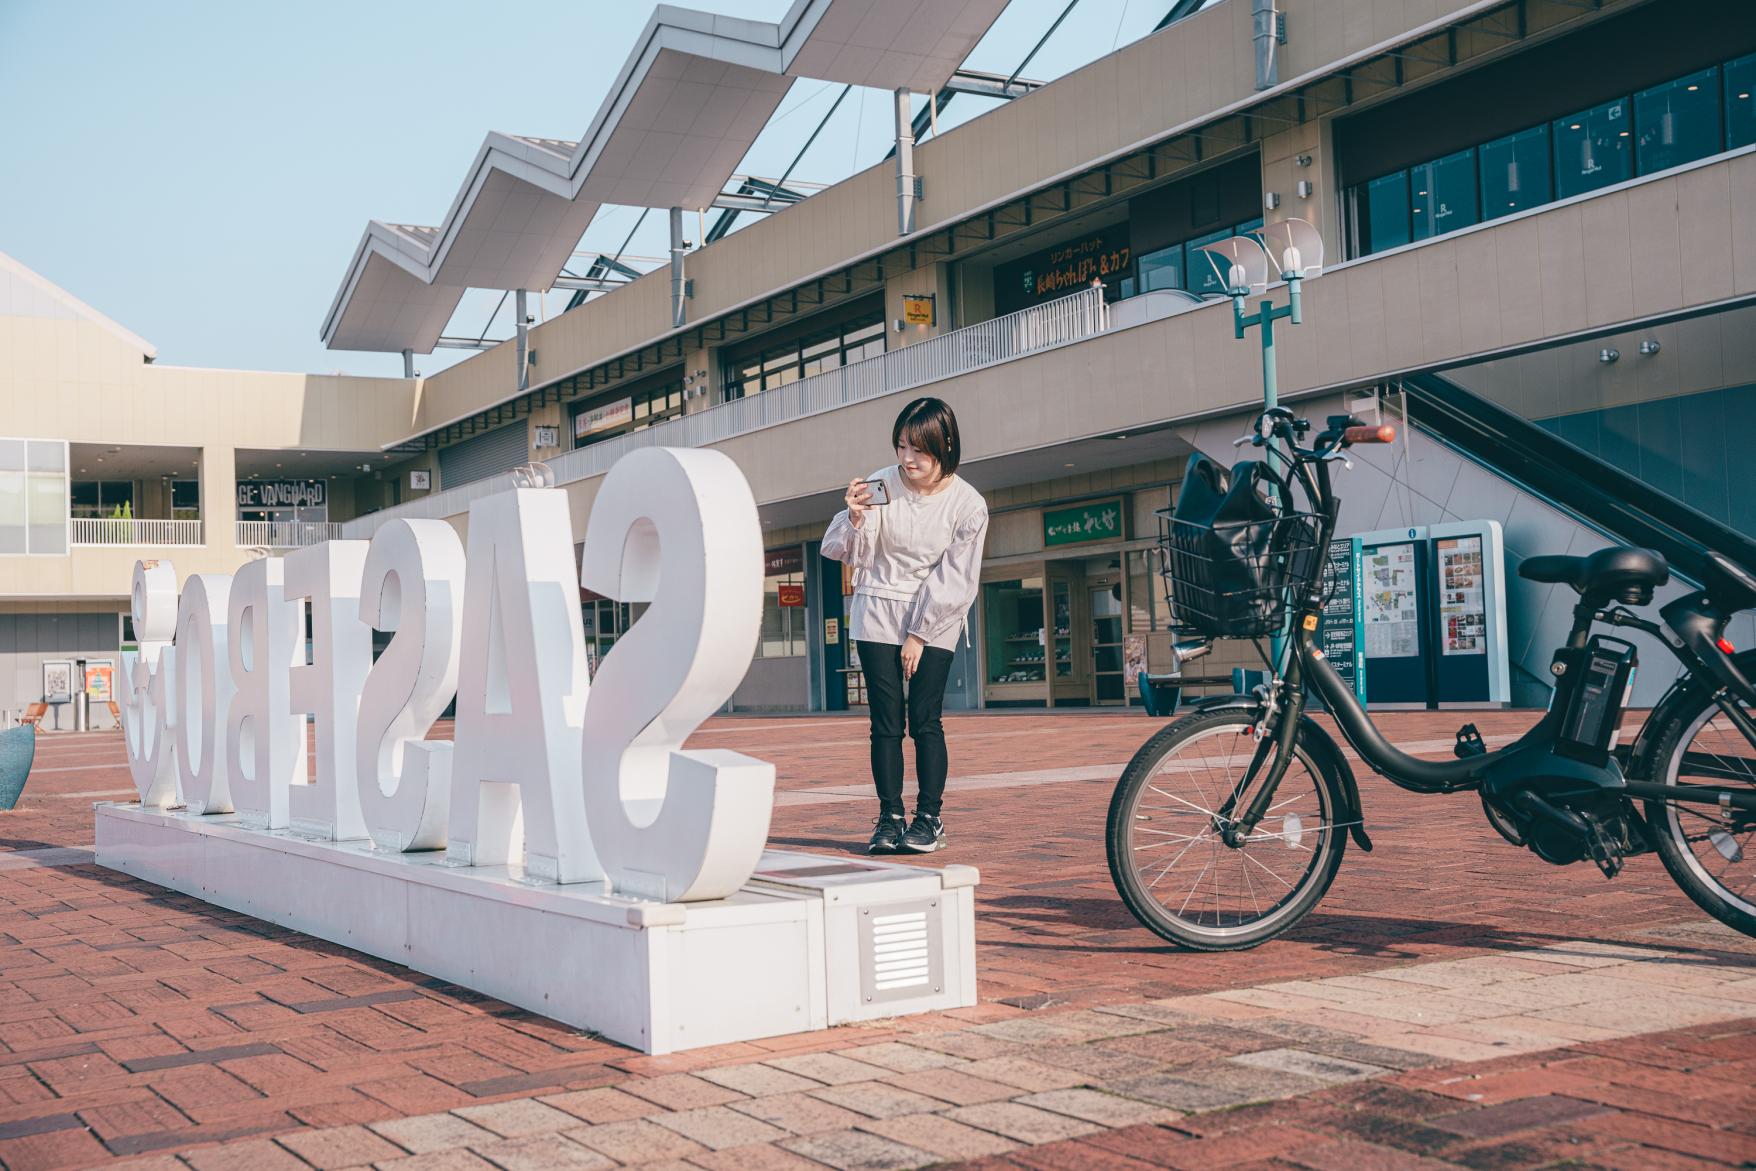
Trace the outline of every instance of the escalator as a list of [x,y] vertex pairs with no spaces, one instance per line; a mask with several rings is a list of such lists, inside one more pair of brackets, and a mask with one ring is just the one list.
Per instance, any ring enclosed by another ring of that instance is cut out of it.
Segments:
[[1645,547],[1662,553],[1676,572],[1697,583],[1703,579],[1704,553],[1714,550],[1747,567],[1756,568],[1756,541],[1749,535],[1704,514],[1616,466],[1586,452],[1522,416],[1439,375],[1423,374],[1401,378],[1397,384],[1405,391],[1410,422],[1468,458],[1623,543]]

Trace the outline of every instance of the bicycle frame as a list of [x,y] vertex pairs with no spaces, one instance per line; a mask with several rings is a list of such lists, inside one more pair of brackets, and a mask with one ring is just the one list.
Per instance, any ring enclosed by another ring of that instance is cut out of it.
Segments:
[[[1276,791],[1291,762],[1298,729],[1305,716],[1307,685],[1321,696],[1351,746],[1372,769],[1405,790],[1427,794],[1482,790],[1489,799],[1528,792],[1538,782],[1573,793],[1593,790],[1619,792],[1632,799],[1712,803],[1756,812],[1756,791],[1705,785],[1676,786],[1626,778],[1617,757],[1597,766],[1555,753],[1560,703],[1514,742],[1497,750],[1451,760],[1435,761],[1409,756],[1390,743],[1314,641],[1323,604],[1319,580],[1315,578],[1305,596],[1296,600],[1290,637],[1263,700],[1259,748],[1220,812],[1227,820],[1221,837],[1234,848],[1250,838],[1270,807]],[[1639,629],[1658,637],[1686,669],[1677,687],[1684,690],[1697,678],[1715,681],[1715,699],[1756,748],[1756,726],[1736,701],[1733,683],[1744,682],[1727,655],[1725,668],[1705,660],[1694,643],[1715,641],[1671,636],[1659,626],[1616,608],[1602,609],[1581,603],[1567,647],[1584,648],[1595,621]],[[1286,444],[1286,460],[1321,521],[1317,549],[1326,549],[1334,536],[1339,505],[1331,484],[1330,461],[1341,456],[1342,442],[1300,450],[1290,414],[1282,409],[1264,414],[1274,425],[1257,427],[1258,443],[1272,448],[1277,441]],[[1584,827],[1585,823],[1534,794],[1526,798],[1540,814]],[[1667,706],[1661,703],[1637,740],[1633,760],[1639,761],[1638,747]],[[1251,796],[1241,815],[1233,818],[1233,810],[1247,792]],[[1253,784],[1265,763],[1268,767],[1260,785]],[[1711,605],[1702,594],[1698,611]]]

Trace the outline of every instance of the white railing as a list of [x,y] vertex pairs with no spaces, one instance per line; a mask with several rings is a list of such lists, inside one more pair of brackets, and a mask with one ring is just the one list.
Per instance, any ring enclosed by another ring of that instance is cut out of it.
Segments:
[[200,546],[204,544],[203,522],[199,520],[178,520],[103,518],[70,518],[70,544],[81,546]]
[[[701,447],[880,396],[918,387],[1101,334],[1109,327],[1109,312],[1100,289],[1093,288],[791,383],[568,452],[547,461],[559,484],[571,483],[604,473],[628,451],[650,446]],[[343,523],[342,535],[351,538],[369,538],[381,524],[396,518],[442,518],[463,513],[474,500],[511,487],[511,475],[502,473]]]
[[237,521],[236,526],[236,545],[241,548],[262,548],[277,549],[300,548],[342,537],[343,524],[331,522],[304,522]]

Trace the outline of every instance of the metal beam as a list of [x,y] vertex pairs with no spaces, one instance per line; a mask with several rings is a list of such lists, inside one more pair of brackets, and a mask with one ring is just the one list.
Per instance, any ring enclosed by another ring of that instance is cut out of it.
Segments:
[[442,337],[434,343],[435,349],[486,350],[497,347],[504,339]]
[[587,277],[560,276],[552,283],[552,288],[590,292],[609,292],[631,283],[628,279],[612,280],[603,278]]
[[1044,86],[1046,82],[1014,77],[1010,79],[1001,74],[960,68],[952,75],[940,92],[942,96],[941,107],[950,95],[960,94],[1011,99],[1022,96]]

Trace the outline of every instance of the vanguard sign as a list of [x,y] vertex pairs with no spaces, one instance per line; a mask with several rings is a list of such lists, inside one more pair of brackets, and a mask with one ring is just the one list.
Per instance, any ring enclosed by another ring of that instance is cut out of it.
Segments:
[[[604,883],[614,891],[674,902],[725,897],[749,879],[767,838],[774,766],[730,750],[683,750],[682,742],[728,699],[746,670],[761,625],[763,556],[757,512],[746,482],[731,460],[712,450],[652,449],[631,453],[607,476],[592,511],[580,566],[574,568],[566,495],[556,490],[518,488],[472,506],[468,554],[449,523],[394,519],[368,541],[330,541],[244,566],[235,576],[194,574],[178,597],[172,564],[136,566],[131,613],[139,646],[123,709],[129,764],[142,804],[238,815],[244,825],[334,840],[366,838],[392,851],[445,849],[449,861],[467,867],[521,862],[526,875],[558,883]],[[588,681],[578,597],[579,585],[611,598],[651,604]],[[423,738],[456,696],[455,743]],[[378,661],[372,659],[373,630],[395,632]],[[307,724],[314,725],[315,769],[307,761]]]
[[[369,541],[334,540],[220,575],[191,575],[180,594],[169,562],[140,562],[133,573],[132,616],[139,647],[124,681],[126,753],[141,805],[97,807],[98,862],[442,976],[654,1052],[817,1028],[838,1021],[974,1003],[973,869],[934,870],[763,851],[773,806],[774,766],[732,750],[683,748],[684,740],[729,698],[748,668],[761,625],[764,562],[757,508],[740,470],[717,451],[651,448],[624,456],[601,483],[576,567],[566,494],[554,489],[512,489],[471,504],[467,548],[445,521],[393,519]],[[581,589],[649,607],[588,679],[578,598]],[[455,741],[424,739],[455,696]],[[374,631],[392,635],[374,662]]]

